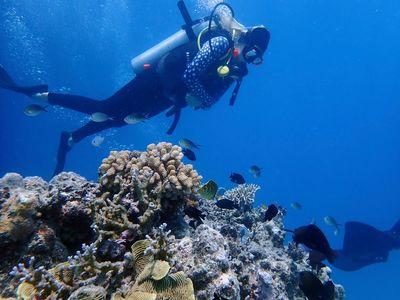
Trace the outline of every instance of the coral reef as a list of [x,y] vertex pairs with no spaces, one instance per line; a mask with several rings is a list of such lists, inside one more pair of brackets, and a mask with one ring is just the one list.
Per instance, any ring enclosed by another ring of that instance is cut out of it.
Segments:
[[[24,299],[152,299],[156,300],[195,299],[202,300],[217,299],[244,300],[265,299],[306,299],[298,287],[298,272],[311,269],[307,261],[308,253],[292,244],[284,245],[285,232],[283,228],[284,209],[272,221],[263,222],[264,209],[253,207],[258,185],[244,184],[225,192],[222,197],[236,202],[238,209],[229,210],[218,208],[214,201],[201,198],[196,192],[200,185],[201,178],[191,165],[185,165],[181,160],[183,155],[180,147],[168,143],[150,144],[144,152],[111,152],[109,157],[104,159],[99,169],[99,184],[93,183],[74,173],[60,173],[48,183],[37,177],[23,177],[14,173],[6,174],[0,181],[0,250],[2,254],[0,265],[0,296]],[[190,217],[184,215],[184,208],[190,206],[201,210],[201,218],[189,226]],[[331,270],[326,267],[320,269],[317,274],[322,281],[329,281]],[[344,299],[344,288],[336,285],[336,300]]]
[[102,235],[108,238],[118,239],[123,231],[128,230],[130,235],[143,236],[151,231],[154,224],[167,220],[180,219],[180,209],[188,199],[195,198],[195,193],[200,184],[201,178],[190,164],[186,165],[181,162],[183,155],[180,147],[163,142],[156,145],[151,143],[145,152],[112,151],[109,157],[103,160],[99,170],[100,193],[99,198],[96,202],[96,223]]

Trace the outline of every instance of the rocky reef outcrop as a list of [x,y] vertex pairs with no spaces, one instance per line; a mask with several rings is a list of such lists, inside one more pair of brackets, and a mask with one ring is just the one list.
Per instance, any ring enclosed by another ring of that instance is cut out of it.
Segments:
[[[144,152],[114,151],[100,165],[98,183],[91,182],[75,173],[60,173],[48,183],[38,177],[24,177],[10,172],[0,179],[0,254],[0,295],[4,297],[16,297],[23,299],[186,299],[210,300],[225,299],[306,299],[298,287],[298,273],[304,270],[312,270],[307,261],[308,253],[292,244],[284,245],[283,211],[269,223],[263,220],[264,209],[252,206],[259,186],[244,184],[225,192],[224,198],[235,202],[237,209],[230,210],[218,208],[213,200],[203,199],[197,192],[201,179],[193,166],[182,162],[183,155],[180,147],[168,143],[150,144]],[[195,207],[202,212],[202,219],[192,220],[184,214],[184,207]],[[316,273],[323,282],[329,280],[330,270],[327,266]],[[336,299],[344,299],[344,289],[336,284]]]

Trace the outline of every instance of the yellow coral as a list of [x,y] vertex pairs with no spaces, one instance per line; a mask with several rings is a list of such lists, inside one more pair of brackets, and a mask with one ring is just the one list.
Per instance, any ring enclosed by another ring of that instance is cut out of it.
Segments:
[[37,291],[34,285],[30,283],[26,282],[24,282],[20,284],[17,289],[17,299],[20,300],[34,300],[36,295]]
[[153,259],[152,253],[144,254],[145,249],[149,247],[151,243],[147,240],[139,240],[132,245],[131,249],[134,260],[134,268],[137,274],[140,274],[145,268]]

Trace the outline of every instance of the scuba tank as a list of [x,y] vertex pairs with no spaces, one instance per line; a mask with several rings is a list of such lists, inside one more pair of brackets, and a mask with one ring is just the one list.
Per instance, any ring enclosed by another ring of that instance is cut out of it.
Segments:
[[195,41],[198,35],[209,25],[208,21],[209,17],[193,21],[190,16],[188,11],[183,1],[184,0],[180,0],[178,3],[178,7],[184,19],[185,23],[179,31],[162,41],[156,45],[135,57],[131,60],[131,64],[135,73],[138,74],[147,68],[151,67],[154,64],[162,57],[167,53],[174,49],[191,41]]

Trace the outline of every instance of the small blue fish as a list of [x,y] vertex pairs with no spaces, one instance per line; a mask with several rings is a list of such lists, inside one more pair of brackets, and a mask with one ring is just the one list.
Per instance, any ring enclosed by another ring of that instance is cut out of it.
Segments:
[[44,107],[40,105],[34,104],[30,104],[32,105],[28,105],[24,110],[24,114],[31,117],[37,116],[43,112],[47,112],[46,107]]
[[196,161],[196,157],[195,153],[191,150],[187,148],[183,148],[182,151],[182,152],[186,158],[192,161]]
[[253,174],[254,177],[257,178],[261,175],[261,170],[263,170],[259,167],[255,165],[253,165],[249,168],[249,172],[252,174]]
[[90,120],[93,122],[98,122],[96,123],[104,122],[109,120],[113,120],[113,118],[106,114],[101,112],[96,112],[90,115]]
[[184,138],[179,141],[179,145],[183,148],[192,149],[199,149],[200,147],[201,146],[188,139]]
[[244,184],[246,182],[244,178],[241,174],[237,173],[231,173],[230,177],[230,181],[237,184]]

